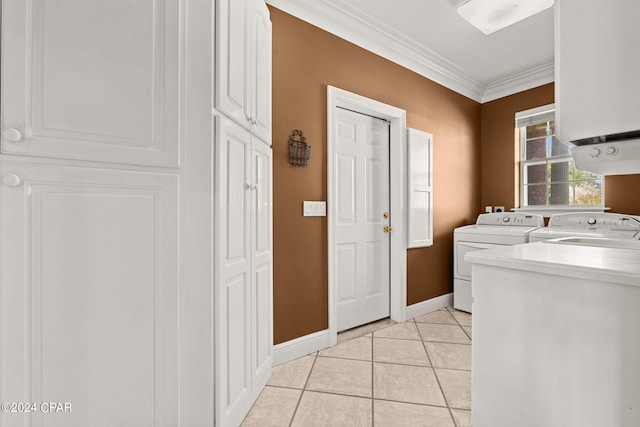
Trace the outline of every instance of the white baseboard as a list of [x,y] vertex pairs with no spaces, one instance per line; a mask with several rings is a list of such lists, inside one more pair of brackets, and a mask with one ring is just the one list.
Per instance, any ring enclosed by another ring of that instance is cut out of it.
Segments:
[[330,347],[329,329],[303,336],[286,342],[275,345],[273,349],[273,366],[276,366],[315,352]]
[[407,320],[444,308],[453,304],[453,293],[450,293],[437,297],[408,306],[407,305],[406,314]]

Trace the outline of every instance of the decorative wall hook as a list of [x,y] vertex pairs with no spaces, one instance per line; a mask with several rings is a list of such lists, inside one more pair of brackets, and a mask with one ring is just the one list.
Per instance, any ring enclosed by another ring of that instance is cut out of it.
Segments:
[[311,148],[307,143],[302,130],[293,130],[289,140],[289,163],[295,166],[307,166],[310,156]]

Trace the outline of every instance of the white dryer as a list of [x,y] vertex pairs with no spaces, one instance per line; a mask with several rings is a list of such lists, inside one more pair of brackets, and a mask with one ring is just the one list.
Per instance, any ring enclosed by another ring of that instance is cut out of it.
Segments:
[[555,214],[551,216],[548,226],[534,231],[530,235],[530,242],[534,242],[560,238],[573,237],[604,238],[618,240],[640,240],[640,216],[629,215],[614,213],[599,213],[577,212],[573,213]]
[[530,233],[544,226],[544,218],[538,214],[531,214],[507,212],[505,213],[491,213],[479,215],[475,224],[456,228],[454,234],[454,308],[471,313],[472,309],[472,288],[471,263],[464,260],[465,254],[473,251],[487,249],[499,246],[520,244],[528,242]]

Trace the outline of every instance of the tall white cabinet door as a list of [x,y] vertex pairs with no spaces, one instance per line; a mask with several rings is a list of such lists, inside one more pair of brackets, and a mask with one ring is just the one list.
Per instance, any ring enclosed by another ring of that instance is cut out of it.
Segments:
[[0,417],[4,426],[24,425],[57,427],[104,426],[178,426],[179,335],[178,308],[179,297],[178,256],[178,179],[176,175],[50,165],[11,164],[6,162],[0,166],[3,251],[1,257],[2,278],[1,389],[3,402],[62,402],[71,404],[71,412],[56,414],[44,413],[41,408],[31,413],[2,413]]
[[216,252],[216,287],[215,291],[216,311],[216,375],[217,380],[216,399],[216,424],[222,426],[239,424],[253,402],[251,398],[251,354],[252,342],[251,305],[252,298],[251,279],[251,197],[253,184],[251,180],[251,134],[225,118],[218,117],[216,134],[218,178],[217,191],[219,197],[217,205],[218,233]]
[[250,105],[252,129],[252,133],[271,145],[272,135],[272,93],[271,89],[272,83],[272,26],[268,8],[263,0],[250,0],[252,7],[251,22],[251,44],[249,51],[252,59],[250,79],[249,83],[251,99]]
[[217,135],[217,164],[219,175],[217,186],[217,226],[218,234],[216,253],[216,376],[218,382],[216,392],[216,417],[218,425],[239,425],[270,378],[273,358],[272,297],[272,152],[269,145],[252,136],[249,132],[221,115],[216,121]]
[[182,18],[179,0],[132,1],[128,0],[94,1],[66,0],[3,0],[2,5],[2,132],[1,149],[5,153],[143,165],[178,166],[179,141],[180,29]]
[[252,365],[253,387],[260,389],[269,381],[273,359],[272,348],[273,339],[272,292],[272,151],[270,146],[253,137],[252,162],[252,172],[253,178],[252,191],[251,240],[252,266],[253,320],[252,324],[253,354]]
[[250,53],[247,48],[250,40],[249,29],[249,19],[247,15],[251,9],[249,5],[252,0],[218,0],[217,4],[216,63],[216,108],[240,125],[248,129],[251,127],[250,104],[250,92],[247,86],[250,70]]

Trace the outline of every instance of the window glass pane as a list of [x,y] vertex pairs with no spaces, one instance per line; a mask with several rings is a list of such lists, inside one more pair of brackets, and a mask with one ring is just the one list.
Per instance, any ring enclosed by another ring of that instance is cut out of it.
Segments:
[[570,188],[568,182],[564,182],[562,183],[553,183],[550,185],[549,204],[553,206],[558,205],[570,205]]
[[547,123],[545,122],[529,126],[526,127],[526,135],[527,139],[529,139],[541,137],[545,137],[548,135],[547,130]]
[[551,183],[564,182],[568,182],[570,175],[570,171],[573,170],[571,161],[567,160],[567,161],[551,163],[549,167],[549,180]]
[[547,164],[542,164],[536,165],[527,166],[526,170],[527,178],[526,182],[529,184],[546,183],[547,181]]
[[570,148],[568,145],[561,142],[556,138],[555,137],[551,137],[550,144],[550,156],[569,155],[570,153]]
[[535,159],[543,159],[547,157],[547,137],[526,140],[526,151],[525,158],[526,160]]
[[602,204],[602,185],[601,180],[586,180],[584,181],[575,181],[573,189],[573,204],[582,205],[595,205]]
[[536,205],[547,205],[547,184],[538,184],[536,185],[529,185],[525,186],[527,193],[527,205],[531,206]]

